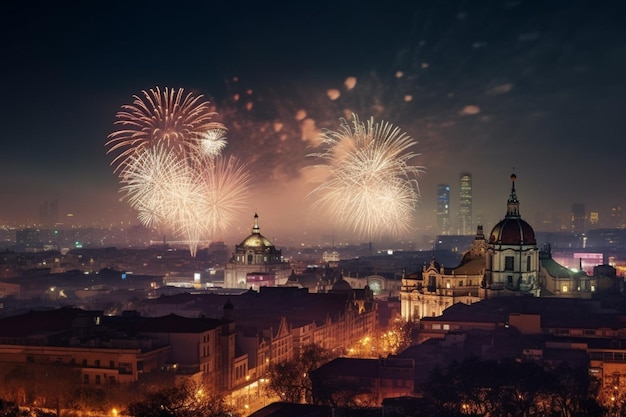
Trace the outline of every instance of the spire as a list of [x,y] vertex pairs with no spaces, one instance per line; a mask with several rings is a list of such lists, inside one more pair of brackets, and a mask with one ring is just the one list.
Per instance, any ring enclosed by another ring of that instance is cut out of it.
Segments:
[[254,224],[252,229],[252,233],[255,234],[260,234],[260,229],[258,223],[258,215],[259,214],[255,213],[254,218]]
[[512,186],[510,195],[507,201],[507,213],[506,217],[520,217],[519,210],[519,202],[516,195],[515,184],[516,176],[513,172],[510,177],[512,182]]
[[475,240],[483,240],[485,239],[483,229],[483,225],[477,225],[477,230]]

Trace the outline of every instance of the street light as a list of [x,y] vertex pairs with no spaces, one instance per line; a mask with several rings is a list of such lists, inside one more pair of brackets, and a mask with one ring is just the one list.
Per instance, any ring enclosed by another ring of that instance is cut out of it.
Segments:
[[246,404],[245,406],[247,410],[249,408],[248,404],[250,403],[250,385],[249,383],[250,377],[249,373],[245,378],[247,387],[247,392]]

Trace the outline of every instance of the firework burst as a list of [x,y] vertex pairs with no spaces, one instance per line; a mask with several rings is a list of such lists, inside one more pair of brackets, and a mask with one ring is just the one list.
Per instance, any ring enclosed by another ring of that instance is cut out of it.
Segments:
[[205,215],[204,220],[210,232],[225,231],[227,227],[232,224],[237,214],[241,212],[246,206],[249,191],[250,177],[246,166],[233,156],[227,158],[219,157],[208,162],[206,169],[201,172],[200,181],[204,189],[203,194],[203,203]]
[[365,123],[361,122],[357,115],[353,114],[351,122],[341,118],[341,125],[338,131],[324,130],[321,136],[322,151],[308,155],[319,158],[324,162],[316,165],[327,173],[327,179],[309,194],[316,198],[314,205],[322,207],[329,211],[337,224],[348,228],[367,237],[387,235],[397,235],[408,230],[413,222],[413,212],[419,198],[418,175],[423,171],[423,167],[410,164],[411,160],[418,155],[410,150],[418,143],[397,127],[385,122],[376,123],[372,117]]
[[120,152],[111,163],[117,165],[116,170],[122,169],[127,160],[132,154],[148,144],[164,142],[188,156],[197,154],[196,150],[201,144],[203,135],[215,129],[223,131],[223,127],[220,123],[212,121],[216,113],[212,111],[209,101],[203,101],[203,96],[185,92],[182,88],[177,90],[168,88],[162,90],[158,87],[143,92],[143,98],[136,95],[132,104],[122,106],[122,110],[117,113],[115,125],[122,127],[109,135],[106,145],[110,148],[107,153]]
[[143,92],[144,100],[136,96],[132,105],[125,105],[118,114],[115,124],[124,127],[110,135],[106,144],[109,148],[108,153],[115,152],[119,153],[112,162],[120,179],[122,199],[138,212],[138,218],[145,226],[168,229],[188,242],[191,255],[195,256],[200,241],[230,226],[236,215],[245,205],[250,180],[246,166],[233,157],[224,158],[221,154],[226,145],[225,130],[222,124],[211,121],[214,114],[206,101],[202,101],[202,97],[167,88],[162,91],[158,88]]
[[220,155],[225,147],[227,142],[225,136],[226,130],[221,128],[213,128],[202,134],[199,143],[199,152],[204,155],[211,157],[216,157]]
[[148,227],[159,227],[167,223],[171,206],[170,202],[178,189],[187,181],[188,167],[186,161],[178,156],[174,150],[162,144],[155,144],[154,146],[141,148],[127,158],[120,176],[122,186],[120,191],[125,195],[121,198],[127,200],[130,206],[138,211],[140,221]]
[[198,245],[202,238],[227,229],[232,223],[236,216],[245,206],[249,190],[249,176],[246,166],[233,157],[197,158],[196,163],[191,164],[172,148],[161,144],[141,149],[129,157],[121,176],[123,199],[127,200],[131,207],[137,210],[139,219],[145,226],[168,228],[175,234],[183,237],[188,243],[192,256],[195,256]]

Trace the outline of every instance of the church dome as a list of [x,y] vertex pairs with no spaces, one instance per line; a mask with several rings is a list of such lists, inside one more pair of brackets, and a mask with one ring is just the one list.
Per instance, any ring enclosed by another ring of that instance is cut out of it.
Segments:
[[340,276],[335,282],[332,287],[331,292],[334,293],[350,293],[352,292],[352,288],[348,282],[344,280],[342,276]]
[[525,221],[520,218],[505,218],[498,223],[492,230],[490,236],[489,243],[509,245],[519,245],[521,244],[536,245],[536,240],[533,228]]
[[499,222],[491,231],[488,244],[517,245],[536,245],[536,240],[533,228],[525,221],[521,217],[519,213],[519,202],[516,195],[515,185],[516,175],[512,173],[511,177],[512,183],[512,189],[507,204],[507,213],[504,219]]
[[269,248],[273,247],[272,242],[268,239],[261,235],[260,230],[258,223],[258,216],[259,215],[255,214],[254,219],[254,224],[252,229],[252,233],[246,238],[242,241],[239,247],[248,248]]
[[260,234],[255,234],[253,233],[244,240],[239,246],[246,247],[271,247],[274,245],[269,240]]

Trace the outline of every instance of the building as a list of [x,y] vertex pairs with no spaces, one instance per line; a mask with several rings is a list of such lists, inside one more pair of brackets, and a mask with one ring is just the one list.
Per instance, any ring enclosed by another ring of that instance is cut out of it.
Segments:
[[621,300],[616,303],[616,299],[595,300],[534,297],[516,297],[512,298],[493,298],[470,305],[458,304],[446,311],[442,316],[425,318],[420,323],[420,346],[455,337],[467,348],[478,343],[469,343],[470,336],[481,334],[487,339],[470,353],[488,359],[502,357],[511,357],[521,360],[530,360],[556,364],[563,361],[568,362],[570,366],[580,366],[589,368],[589,375],[597,379],[601,388],[613,393],[626,391],[626,327],[624,323],[624,311]]
[[487,238],[483,232],[482,226],[478,226],[475,238],[470,249],[465,252],[459,264],[455,267],[444,267],[433,257],[429,265],[424,265],[422,271],[406,274],[402,278],[401,301],[402,318],[410,321],[440,316],[445,309],[457,303],[471,304],[484,299],[506,296],[553,296],[571,298],[590,298],[598,289],[598,279],[588,276],[583,270],[573,271],[561,266],[552,259],[549,247],[540,253],[533,228],[521,218],[515,185],[516,177],[514,173],[511,177],[512,186],[507,203],[507,214],[491,231]]
[[486,254],[486,262],[484,274],[484,286],[490,292],[496,292],[504,289],[539,295],[538,277],[539,269],[539,252],[533,228],[521,218],[519,210],[519,202],[515,188],[516,174],[511,174],[512,188],[507,204],[507,215],[492,230],[489,237]]
[[585,205],[581,203],[575,203],[572,205],[571,224],[571,229],[572,233],[579,234],[586,232],[586,214]]
[[437,219],[437,223],[439,234],[444,235],[450,234],[450,186],[447,184],[439,184],[437,187],[437,206],[436,210]]
[[459,208],[459,215],[458,234],[465,235],[471,235],[474,231],[472,217],[472,173],[464,172],[460,174]]
[[339,357],[311,372],[312,390],[314,403],[329,405],[348,405],[347,400],[361,406],[381,406],[383,399],[411,395],[414,391],[414,381],[415,365],[413,359],[392,357],[374,359],[352,358]]
[[261,234],[258,219],[259,215],[255,213],[252,233],[236,246],[234,255],[226,265],[224,275],[224,288],[246,288],[264,286],[268,281],[273,285],[284,285],[287,281],[291,272],[289,264],[283,260],[282,251],[277,249],[270,241]]
[[74,370],[81,383],[98,385],[121,384],[138,381],[141,374],[158,370],[172,363],[172,347],[139,333],[128,334],[105,322],[108,318],[100,312],[69,308],[63,308],[50,311],[33,311],[23,314],[0,319],[0,358],[2,362],[20,364],[64,365],[68,371]]

